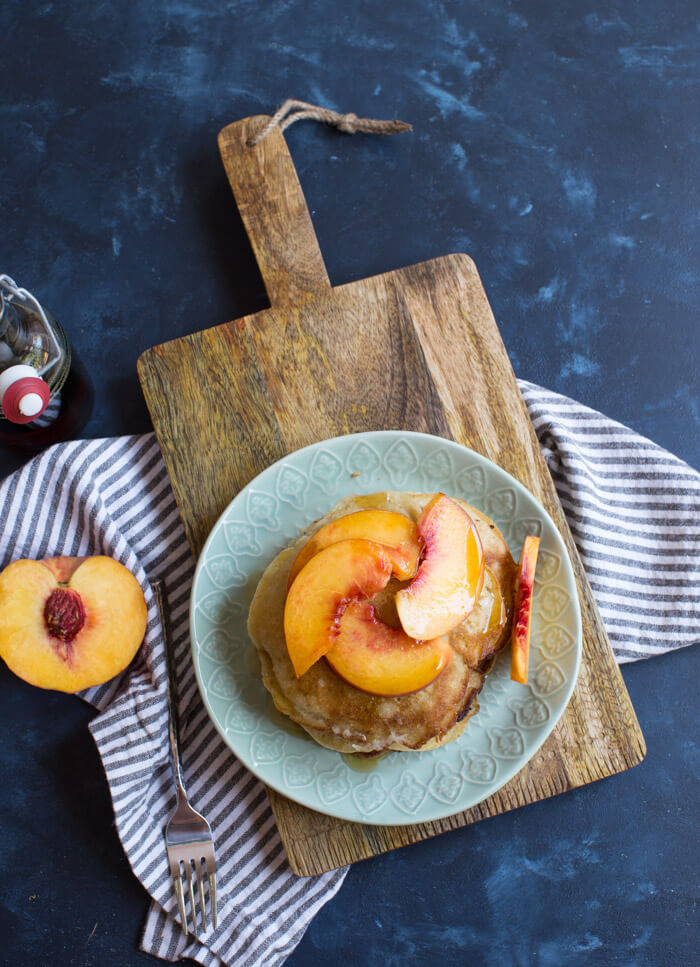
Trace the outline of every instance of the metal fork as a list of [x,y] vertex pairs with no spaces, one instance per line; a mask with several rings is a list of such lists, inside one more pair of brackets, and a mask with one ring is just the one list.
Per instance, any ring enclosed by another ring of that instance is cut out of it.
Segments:
[[185,789],[180,757],[177,709],[177,685],[175,675],[175,663],[163,582],[156,580],[151,582],[155,597],[164,638],[167,673],[167,698],[169,714],[169,735],[177,797],[177,805],[165,829],[166,848],[180,915],[183,933],[188,935],[188,926],[185,902],[183,874],[187,881],[193,925],[192,933],[197,935],[197,915],[195,903],[195,881],[198,897],[203,931],[207,931],[207,920],[204,887],[205,877],[208,883],[208,890],[213,928],[217,927],[216,865],[212,832],[209,822],[189,805]]

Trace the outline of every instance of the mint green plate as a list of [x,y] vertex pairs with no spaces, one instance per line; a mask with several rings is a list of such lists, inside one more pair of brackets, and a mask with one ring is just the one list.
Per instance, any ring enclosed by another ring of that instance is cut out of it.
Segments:
[[[272,788],[309,808],[347,820],[380,825],[396,825],[436,820],[470,808],[499,789],[530,760],[559,721],[574,688],[581,656],[581,618],[574,579],[565,546],[549,515],[522,485],[486,458],[455,443],[420,433],[380,431],[330,439],[300,450],[267,468],[234,498],[211,531],[198,562],[192,590],[190,618],[194,665],[203,701],[217,729],[240,761]],[[542,537],[536,577],[529,686],[510,682],[508,649],[488,677],[480,697],[480,709],[459,739],[427,753],[393,753],[381,759],[371,771],[355,771],[353,760],[321,747],[276,712],[260,679],[256,652],[245,631],[248,609],[259,578],[270,561],[308,525],[346,495],[391,490],[442,492],[464,499],[496,520],[516,560],[526,534]]]

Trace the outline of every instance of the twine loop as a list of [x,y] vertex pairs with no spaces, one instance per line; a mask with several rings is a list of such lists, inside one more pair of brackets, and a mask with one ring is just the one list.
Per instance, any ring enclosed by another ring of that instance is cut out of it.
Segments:
[[371,133],[390,135],[413,129],[411,124],[398,120],[384,120],[365,118],[360,118],[352,112],[343,114],[323,107],[288,98],[270,119],[266,125],[255,137],[248,140],[247,145],[252,147],[258,144],[276,127],[283,131],[292,124],[304,119],[315,120],[332,125],[346,134]]

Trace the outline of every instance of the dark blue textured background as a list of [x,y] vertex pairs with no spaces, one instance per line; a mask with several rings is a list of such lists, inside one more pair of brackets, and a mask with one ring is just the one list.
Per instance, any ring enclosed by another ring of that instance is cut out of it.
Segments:
[[[288,138],[333,283],[344,282],[453,251],[468,251],[477,264],[517,374],[578,398],[645,433],[695,465],[699,464],[697,371],[698,47],[697,6],[689,0],[619,2],[434,0],[391,2],[204,0],[131,0],[127,2],[7,0],[0,7],[2,66],[0,73],[0,268],[37,293],[62,320],[98,385],[91,437],[147,430],[150,424],[134,371],[138,353],[157,342],[261,308],[267,301],[217,155],[216,134],[226,123],[248,114],[269,112],[289,95],[366,116],[399,117],[414,123],[414,134],[387,139],[343,136],[311,123],[290,129]],[[451,965],[668,967],[697,963],[697,653],[692,649],[623,670],[649,746],[648,759],[631,773],[356,866],[289,960],[290,967],[318,964]],[[154,963],[136,947],[147,900],[120,851],[99,761],[86,727],[91,712],[75,698],[33,690],[0,669],[0,958],[5,965],[131,965]],[[0,473],[21,462],[6,451],[0,454]]]

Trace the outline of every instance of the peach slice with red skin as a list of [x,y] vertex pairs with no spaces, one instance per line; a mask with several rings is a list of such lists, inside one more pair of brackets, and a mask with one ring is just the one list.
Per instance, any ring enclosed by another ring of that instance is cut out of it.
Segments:
[[333,646],[338,636],[339,622],[349,603],[354,599],[369,598],[386,586],[391,576],[393,564],[386,547],[376,542],[355,538],[332,544],[316,553],[301,570],[289,589],[284,609],[284,631],[287,648],[296,676],[300,677]]
[[470,516],[454,501],[442,494],[437,494],[426,506],[417,524],[418,533],[423,545],[423,554],[416,576],[410,584],[396,593],[396,607],[402,627],[409,636],[419,640],[426,640],[436,638],[450,631],[463,621],[473,608],[481,592],[484,573],[483,550],[476,527]]
[[528,536],[524,542],[521,553],[516,581],[511,648],[511,669],[510,676],[512,680],[522,684],[527,684],[528,678],[530,642],[535,572],[540,541],[540,537]]
[[337,639],[325,657],[333,669],[351,685],[364,691],[383,696],[396,696],[414,692],[427,686],[448,666],[453,652],[443,638],[418,643],[400,629],[391,628],[378,619],[373,605],[368,600],[354,600],[349,603],[340,619]]
[[123,565],[105,555],[83,558],[56,557],[41,561],[19,560],[7,566],[0,574],[0,655],[13,672],[33,686],[68,692],[74,692],[106,682],[121,671],[131,662],[143,639],[146,627],[146,605],[138,581]]
[[344,540],[353,539],[366,539],[384,545],[391,560],[395,576],[401,580],[410,580],[416,573],[421,549],[416,524],[405,515],[392,511],[367,509],[348,514],[322,526],[301,549],[290,569],[287,587],[291,586],[297,575],[313,556],[326,547]]

